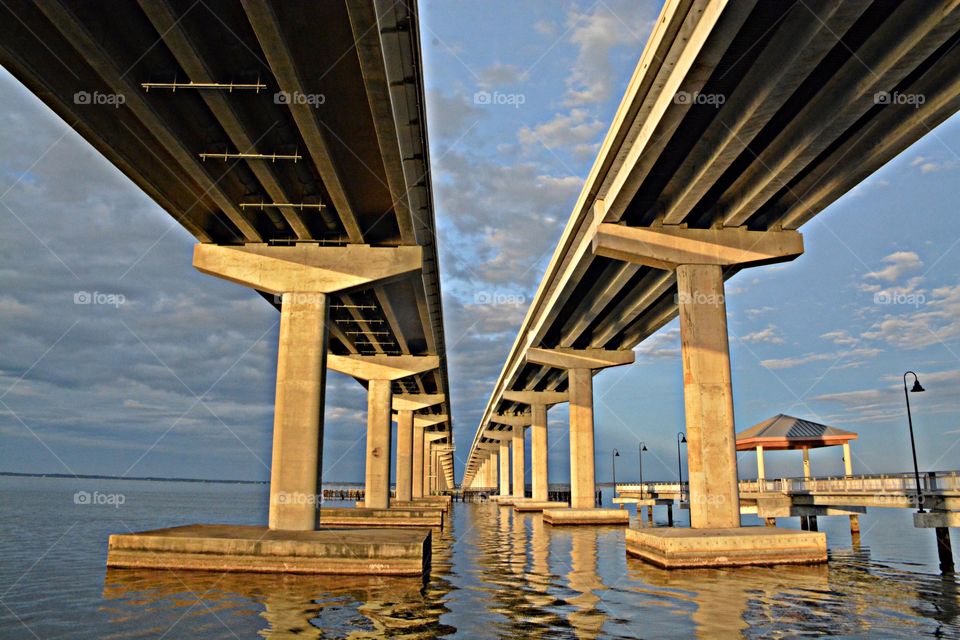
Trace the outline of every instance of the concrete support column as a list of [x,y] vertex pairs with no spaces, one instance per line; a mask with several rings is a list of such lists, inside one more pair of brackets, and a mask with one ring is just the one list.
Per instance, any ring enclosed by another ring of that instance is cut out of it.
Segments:
[[438,480],[436,472],[436,460],[437,452],[431,441],[429,446],[428,471],[428,495],[434,495],[438,489]]
[[512,468],[513,498],[525,499],[525,427],[521,426],[515,426],[513,431],[512,446]]
[[532,419],[531,428],[531,467],[532,501],[547,501],[548,497],[548,444],[547,407],[543,404],[536,404],[531,406]]
[[391,464],[392,384],[390,380],[370,380],[368,387],[368,413],[366,450],[365,505],[368,508],[384,509],[389,507],[390,495],[390,468]]
[[326,325],[328,302],[325,294],[294,294],[282,296],[276,386],[269,512],[269,529],[312,530],[317,528],[322,454],[323,406],[325,387],[327,330]]
[[414,434],[413,424],[414,420],[412,410],[398,410],[397,428],[396,478],[396,500],[401,501],[410,501],[413,496],[412,486],[413,476],[413,456]]
[[412,498],[419,498],[424,496],[424,427],[420,427],[413,425],[412,460],[412,471],[411,492]]
[[806,480],[811,477],[810,461],[809,456],[809,449],[802,449],[803,463],[803,475]]
[[579,368],[568,370],[569,395],[570,451],[571,509],[587,509],[596,507],[596,497],[594,467],[594,432],[592,370]]
[[510,465],[509,444],[506,440],[500,441],[499,456],[499,496],[507,496],[511,495],[510,490]]
[[677,277],[683,371],[691,523],[691,528],[731,528],[740,526],[739,499],[732,389],[722,267],[718,265],[679,265],[676,270]]

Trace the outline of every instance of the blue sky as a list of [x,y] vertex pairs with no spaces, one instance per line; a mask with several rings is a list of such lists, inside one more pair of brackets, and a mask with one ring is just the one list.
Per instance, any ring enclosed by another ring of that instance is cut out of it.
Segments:
[[[0,76],[0,470],[261,479],[268,477],[278,314],[250,291],[192,271],[192,238],[8,74]],[[424,0],[421,5],[428,111],[459,474],[486,401],[655,19],[659,2],[469,2]],[[854,469],[860,472],[907,471],[910,459],[900,375],[916,369],[928,392],[912,397],[921,468],[954,469],[960,452],[960,223],[953,205],[959,186],[960,121],[955,116],[803,227],[807,252],[793,263],[744,271],[727,284],[737,426],[740,430],[782,412],[855,430]],[[637,442],[646,441],[645,477],[675,479],[675,433],[684,426],[677,326],[672,323],[638,348],[637,365],[603,372],[596,379],[597,479],[610,479],[610,449],[621,450],[620,480],[635,477]],[[361,386],[333,373],[328,378],[324,471],[326,480],[361,480],[363,472],[365,401]],[[567,479],[566,411],[562,404],[551,411],[551,482]],[[770,453],[767,476],[798,475],[799,453]],[[814,474],[838,473],[842,468],[839,450],[812,453]],[[744,477],[756,474],[752,453],[740,460]],[[80,293],[104,293],[92,304],[75,304]]]

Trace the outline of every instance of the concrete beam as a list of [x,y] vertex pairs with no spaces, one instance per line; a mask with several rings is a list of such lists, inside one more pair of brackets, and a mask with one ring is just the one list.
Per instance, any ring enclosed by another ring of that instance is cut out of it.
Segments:
[[913,513],[914,526],[917,528],[955,528],[960,527],[960,512],[956,511],[932,511],[923,513]]
[[393,408],[395,411],[402,410],[407,410],[416,411],[431,407],[444,402],[446,398],[445,394],[399,394],[393,396]]
[[565,348],[547,349],[534,347],[527,351],[526,360],[531,363],[562,369],[589,369],[594,370],[609,367],[630,364],[635,361],[635,353],[631,350],[578,349]]
[[506,401],[530,405],[550,405],[567,402],[569,398],[568,392],[546,391],[523,391],[507,390],[503,392],[502,399]]
[[520,427],[521,426],[528,426],[531,422],[531,414],[521,414],[517,415],[503,414],[496,414],[491,416],[490,422],[494,423]]
[[594,253],[597,255],[665,270],[675,270],[679,265],[688,264],[730,266],[735,265],[748,267],[790,261],[804,252],[802,235],[796,231],[751,231],[742,227],[717,229],[693,229],[677,226],[669,226],[650,228],[630,227],[606,223],[600,225],[592,241]]
[[422,248],[418,246],[390,247],[372,247],[365,245],[349,245],[340,247],[299,244],[292,246],[273,246],[265,244],[249,244],[241,246],[226,246],[210,244],[197,244],[194,249],[193,266],[200,271],[262,291],[277,294],[291,292],[316,293],[332,293],[367,287],[374,283],[401,277],[420,271],[422,267]]
[[327,360],[328,369],[364,380],[395,380],[439,368],[439,356],[397,356],[375,355],[339,355],[329,354]]
[[414,424],[418,427],[428,427],[447,422],[450,417],[446,414],[430,414],[420,415],[414,414]]

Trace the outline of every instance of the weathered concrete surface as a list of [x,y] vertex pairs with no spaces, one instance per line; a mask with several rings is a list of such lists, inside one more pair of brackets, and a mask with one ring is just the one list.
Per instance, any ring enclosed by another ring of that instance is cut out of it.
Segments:
[[516,512],[540,512],[546,509],[557,509],[568,508],[569,504],[565,502],[553,501],[537,501],[532,499],[523,501],[515,500],[513,505]]
[[536,404],[531,407],[532,421],[531,428],[531,472],[532,500],[537,501],[547,501],[548,493],[548,450],[547,407],[543,404]]
[[414,421],[413,411],[405,409],[399,409],[397,419],[396,483],[396,501],[403,502],[411,500],[413,496],[412,489],[413,463],[413,425]]
[[936,511],[921,513],[913,513],[914,526],[918,528],[960,527],[960,512]]
[[722,266],[717,265],[680,265],[676,270],[678,293],[686,428],[689,494],[692,503],[690,515],[691,529],[733,528],[740,525],[733,401]]
[[[408,501],[399,501],[391,499],[389,510],[399,509],[404,510],[414,509],[415,510],[441,510],[449,513],[452,503],[439,500],[433,500],[434,497],[422,497]],[[355,507],[361,509],[366,508],[365,501],[356,501]]]
[[591,508],[587,509],[565,508],[551,508],[543,510],[543,521],[555,526],[564,525],[597,525],[602,524],[629,525],[629,512],[625,509],[607,509]]
[[430,507],[424,508],[416,508],[392,507],[388,509],[370,508],[321,508],[320,515],[320,527],[444,527],[444,511],[439,508]]
[[303,296],[285,294],[282,298],[277,367],[269,514],[268,523],[271,528],[285,530],[311,530],[316,527],[317,517],[318,470],[322,459],[323,407],[325,387],[328,298],[322,294]]
[[571,369],[568,374],[569,386],[570,471],[571,497],[571,507],[583,509],[594,507],[596,498],[594,460],[594,431],[592,371],[588,369]]
[[741,527],[724,529],[653,528],[641,529],[626,529],[626,552],[662,568],[688,568],[788,564],[813,564],[827,562],[826,538],[825,533],[779,529],[770,527]]
[[365,500],[372,508],[385,509],[390,505],[390,476],[392,435],[391,431],[392,417],[392,398],[391,381],[384,379],[369,380],[367,393],[368,397],[365,486]]
[[316,531],[275,530],[260,526],[210,525],[188,525],[179,527],[128,534],[112,534],[109,539],[107,566],[117,568],[181,569],[189,570],[339,574],[350,575],[423,575],[430,568],[431,534],[428,529],[327,529]]

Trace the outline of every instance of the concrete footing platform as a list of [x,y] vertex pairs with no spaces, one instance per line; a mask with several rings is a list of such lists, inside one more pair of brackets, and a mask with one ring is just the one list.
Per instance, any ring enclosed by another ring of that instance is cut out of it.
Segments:
[[551,508],[543,510],[543,521],[555,526],[562,525],[629,525],[629,512],[624,509],[609,509],[595,508],[591,509]]
[[543,501],[523,500],[525,501],[514,500],[513,507],[516,512],[540,512],[546,509],[563,509],[569,507],[568,503],[556,501]]
[[[436,501],[428,501],[421,499],[415,499],[410,501],[401,501],[391,500],[389,506],[389,510],[395,510],[402,509],[406,510],[410,509],[419,510],[441,510],[449,513],[451,507],[451,503]],[[355,507],[359,509],[366,508],[363,501],[355,502]]]
[[824,533],[763,527],[742,527],[723,529],[652,528],[644,529],[628,529],[625,535],[627,553],[663,568],[696,568],[788,564],[814,564],[827,562],[826,537]]
[[401,507],[386,509],[359,508],[320,508],[320,527],[387,527],[392,528],[401,527],[442,528],[444,524],[444,510],[439,507],[420,508],[411,508]]
[[362,575],[422,575],[430,569],[431,533],[426,529],[323,529],[316,531],[273,530],[260,526],[216,525],[188,525],[179,527],[126,534],[114,534],[109,537],[107,567],[119,568],[203,570],[225,572],[291,573]]

